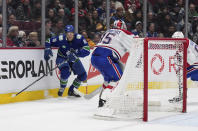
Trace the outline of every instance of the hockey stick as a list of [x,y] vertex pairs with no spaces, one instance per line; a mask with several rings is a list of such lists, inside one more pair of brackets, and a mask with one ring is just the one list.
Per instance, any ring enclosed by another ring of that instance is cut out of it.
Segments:
[[181,54],[177,51],[174,57],[174,61],[176,62],[174,62],[177,67],[176,72],[176,73],[178,80],[179,92],[179,96],[177,97],[172,97],[174,98],[167,100],[171,103],[178,102],[182,100],[183,99],[182,96],[183,98],[182,91],[182,87],[183,89],[182,84],[182,80],[181,80],[183,75],[181,73],[181,69],[183,68],[182,65],[183,61],[182,60],[182,54]]
[[49,71],[49,72],[43,74],[43,76],[42,76],[33,82],[23,89],[17,93],[12,95],[11,97],[15,97],[23,92],[30,87],[43,78],[48,75],[48,74],[56,69],[62,65],[66,62],[68,61],[66,60],[64,61],[63,62],[59,64],[55,67],[50,70]]
[[88,100],[89,100],[98,94],[101,90],[102,88],[103,90],[102,86],[98,88],[89,94],[85,94],[79,91],[78,89],[74,88],[75,93]]
[[101,85],[100,87],[99,87],[95,90],[89,94],[84,95],[84,98],[88,100],[94,97],[95,96],[103,89]]

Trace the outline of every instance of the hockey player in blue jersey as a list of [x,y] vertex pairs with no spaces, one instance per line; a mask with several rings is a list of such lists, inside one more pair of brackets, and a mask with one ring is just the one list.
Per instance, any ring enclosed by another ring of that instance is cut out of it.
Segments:
[[90,53],[90,49],[87,42],[82,35],[75,33],[74,32],[74,27],[71,25],[67,25],[65,28],[65,34],[62,34],[58,36],[50,38],[46,40],[45,45],[44,59],[47,61],[49,60],[51,56],[53,56],[52,52],[51,47],[58,47],[58,51],[57,55],[56,62],[57,65],[63,62],[63,61],[67,61],[64,64],[59,67],[58,67],[60,71],[60,87],[58,92],[58,96],[62,96],[63,93],[67,84],[69,76],[71,75],[71,71],[73,71],[74,75],[77,75],[77,79],[76,77],[73,82],[68,91],[68,96],[71,96],[80,97],[74,90],[74,88],[78,89],[82,81],[85,81],[87,78],[87,74],[79,58],[80,57],[85,57],[89,55]]

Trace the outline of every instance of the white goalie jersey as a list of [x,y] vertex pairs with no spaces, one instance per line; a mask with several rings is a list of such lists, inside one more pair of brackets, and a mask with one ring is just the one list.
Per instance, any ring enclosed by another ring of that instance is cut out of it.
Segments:
[[187,51],[187,61],[189,65],[198,64],[198,45],[191,40],[189,40],[189,43]]
[[136,36],[134,36],[131,32],[121,29],[111,29],[107,31],[106,31],[104,35],[102,36],[101,40],[98,44],[97,47],[100,47],[107,48],[113,51],[118,58],[120,59],[126,52],[130,50],[134,37],[138,37]]
[[[193,64],[197,65],[198,63],[198,45],[191,40],[189,38],[189,44],[187,50],[187,63],[190,65],[195,65]],[[180,31],[176,31],[172,36],[172,38],[184,38],[184,36],[182,32]]]

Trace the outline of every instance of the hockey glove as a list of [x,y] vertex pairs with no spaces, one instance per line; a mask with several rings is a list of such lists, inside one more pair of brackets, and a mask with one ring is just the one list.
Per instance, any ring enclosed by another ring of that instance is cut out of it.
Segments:
[[51,56],[52,58],[53,54],[51,48],[46,48],[44,52],[44,58],[47,62],[50,58]]
[[72,48],[71,47],[70,52],[76,54],[77,56],[78,51]]
[[70,62],[74,63],[78,61],[79,59],[76,55],[76,54],[71,52],[68,56]]

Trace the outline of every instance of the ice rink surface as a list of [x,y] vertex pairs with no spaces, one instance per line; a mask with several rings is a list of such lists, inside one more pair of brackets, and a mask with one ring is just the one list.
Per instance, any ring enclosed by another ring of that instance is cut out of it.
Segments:
[[[100,120],[93,117],[94,112],[96,111],[98,99],[96,95],[96,97],[90,100],[85,100],[81,98],[72,99],[70,98],[49,98],[49,99],[27,102],[10,104],[0,105],[0,131],[166,131],[170,130],[185,131],[198,131],[198,102],[194,96],[191,100],[188,96],[189,105],[188,103],[187,113],[177,113],[170,115],[168,114],[164,116],[158,117],[151,119],[147,122],[143,122],[142,120],[130,120],[126,121],[118,120]],[[198,92],[194,93],[196,97]]]

